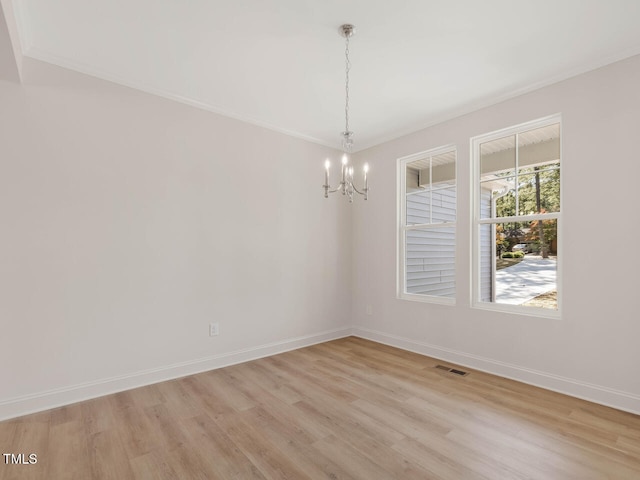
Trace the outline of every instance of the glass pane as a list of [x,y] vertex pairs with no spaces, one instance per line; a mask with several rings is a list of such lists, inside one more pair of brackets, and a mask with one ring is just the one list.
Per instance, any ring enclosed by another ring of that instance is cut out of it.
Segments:
[[455,178],[456,172],[455,166],[456,154],[454,150],[436,156],[423,158],[407,163],[405,173],[406,193],[406,216],[405,221],[407,225],[438,223],[444,221],[455,221]]
[[557,246],[558,240],[557,219],[550,220],[486,225],[480,225],[480,301],[531,307],[538,307],[557,310]]
[[[536,213],[554,213],[560,211],[560,170],[553,167],[536,173],[521,173],[517,179],[517,189],[515,177],[505,177],[497,181],[486,181],[480,183],[480,219],[496,218],[520,215],[528,215]],[[518,198],[518,209],[516,213],[516,189]]]
[[405,285],[406,293],[447,297],[453,298],[455,294],[455,229],[451,227],[435,227],[406,231],[405,236],[406,251],[405,256]]
[[408,194],[406,196],[406,225],[424,224],[430,223],[431,215],[431,196],[429,190],[416,193]]
[[[405,175],[406,189],[406,194],[410,194],[419,191],[424,190],[424,186],[420,184],[420,174],[421,170],[420,165],[416,162],[411,162],[406,165]],[[427,164],[427,172],[428,170],[428,162]]]
[[453,187],[446,188],[434,189],[431,193],[431,201],[432,223],[451,222],[456,222],[456,188]]
[[519,194],[520,214],[541,213],[552,213],[560,211],[560,171],[558,162],[554,162],[543,166],[524,169],[519,177]]
[[516,165],[515,135],[509,136],[487,142],[480,145],[480,170],[482,178],[489,176],[497,177],[502,176],[507,172],[511,172],[515,171]]
[[518,175],[518,185],[517,192],[518,202],[517,215],[528,215],[538,213],[536,198],[535,179],[534,175],[527,174],[527,175]]
[[[498,212],[496,208],[499,202],[507,192],[515,192],[516,144],[516,135],[512,135],[483,143],[480,147],[480,196],[479,200],[480,218],[490,218],[508,215],[508,213]],[[511,193],[512,200],[515,205],[515,193]]]
[[431,183],[432,187],[436,187],[455,186],[456,174],[455,162],[456,162],[456,151],[451,151],[435,156],[431,159],[432,176]]
[[539,167],[553,163],[559,163],[560,159],[560,124],[554,124],[531,130],[524,132],[518,134],[518,164],[519,168],[526,168]]
[[519,173],[523,181],[519,182],[521,190],[518,195],[520,207],[520,213],[547,213],[560,211],[560,123],[550,125],[531,130],[518,134],[518,159]]
[[480,215],[481,219],[510,216],[515,215],[515,176],[511,176],[498,179],[481,182],[480,187],[480,197],[479,201]]
[[506,217],[512,216],[516,215],[516,193],[515,189],[511,189],[505,193],[501,192],[496,192],[494,201],[495,205],[495,218]]

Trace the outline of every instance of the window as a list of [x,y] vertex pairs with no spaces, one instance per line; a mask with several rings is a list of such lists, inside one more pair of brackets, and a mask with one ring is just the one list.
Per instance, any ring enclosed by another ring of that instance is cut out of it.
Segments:
[[561,211],[560,194],[561,148],[561,132],[560,115],[551,117],[481,136],[472,139],[472,154],[474,166],[473,288],[474,306],[523,313],[548,316],[558,316],[559,308],[559,251]]
[[449,146],[398,159],[399,196],[398,283],[398,294],[400,298],[453,304],[455,296],[455,252],[456,228],[456,148]]

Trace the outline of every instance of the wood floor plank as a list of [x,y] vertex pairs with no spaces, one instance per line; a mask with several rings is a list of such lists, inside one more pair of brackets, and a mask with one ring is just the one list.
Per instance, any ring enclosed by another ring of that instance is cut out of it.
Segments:
[[344,436],[338,437],[332,435],[322,440],[324,445],[320,449],[325,451],[325,455],[331,454],[334,459],[345,458],[350,459],[345,463],[357,469],[358,478],[365,476],[372,470],[379,472],[374,478],[381,478],[389,476],[389,478],[408,480],[422,480],[428,477],[428,472],[416,464],[409,461],[406,457],[390,448],[384,443],[375,438],[359,435]]
[[165,404],[146,407],[143,411],[147,419],[147,423],[153,428],[160,443],[161,442],[163,450],[168,451],[181,447],[189,442],[189,438],[187,433],[183,427],[180,418],[175,417]]
[[[202,414],[197,417],[183,421],[185,427],[193,442],[180,448],[178,452],[180,458],[195,457],[194,465],[190,465],[191,462],[181,462],[180,467],[183,474],[191,474],[194,470],[194,466],[200,466],[200,471],[206,476],[209,471],[214,476],[224,479],[248,479],[265,480],[264,476],[259,469],[214,420],[208,414]],[[183,475],[179,478],[191,478]],[[210,467],[206,468],[207,463]]]
[[111,396],[104,396],[77,404],[83,422],[85,426],[85,433],[86,437],[106,430],[115,429],[117,425],[117,419],[114,413],[112,406]]
[[[0,480],[149,479],[258,480],[285,479],[376,480],[381,479],[426,480],[627,480],[640,478],[640,416],[606,407],[359,338],[349,337],[265,358],[70,405],[0,423],[0,451],[16,454],[37,453],[37,465],[11,465],[0,462]],[[469,371],[464,378],[435,368],[439,363]]]
[[466,480],[492,480],[483,475],[479,472],[472,470],[464,461],[456,461],[454,452],[450,452],[446,455],[434,450],[410,437],[407,437],[393,447],[397,451],[401,453],[428,472],[428,478],[434,480],[445,480],[463,478]]
[[[9,453],[23,456],[19,464],[11,463],[6,465],[4,457],[1,459],[4,472],[3,480],[34,480],[45,479],[49,458],[48,453],[50,449],[49,439],[50,423],[50,412],[45,412],[24,417],[16,422],[11,442],[8,450],[0,453]],[[37,464],[24,464],[32,453],[37,456]]]
[[234,410],[239,411],[255,407],[258,403],[253,394],[246,386],[242,380],[240,380],[234,372],[235,366],[209,373],[206,377],[211,383],[219,394],[224,396],[229,404],[233,406]]
[[[11,420],[0,423],[0,453],[13,453],[15,448],[14,435],[19,421],[14,420]],[[4,456],[0,460],[0,480],[5,480],[9,468],[6,464]]]
[[[195,392],[189,390],[185,384],[185,378],[178,380],[174,380],[157,384],[158,389],[161,394],[163,399],[163,403],[174,418],[190,418],[199,415],[202,410],[202,403],[203,399]],[[193,377],[187,378],[193,380]]]
[[112,480],[131,479],[135,478],[129,460],[125,445],[116,429],[109,429],[91,435],[88,439],[88,457],[91,474],[90,478],[97,480]]
[[[88,443],[84,441],[85,425],[81,418],[69,421],[51,426],[49,437],[49,451],[46,459],[47,463],[47,473],[45,478],[51,478],[53,479],[62,478],[70,480],[84,480],[91,477],[91,469],[89,463],[84,460],[89,457]],[[81,408],[76,410],[81,412]]]
[[257,362],[248,362],[237,366],[240,374],[248,381],[257,385],[281,401],[289,405],[301,400],[302,396],[293,388],[292,389],[288,382],[283,380],[271,370],[267,368],[263,365]]
[[250,423],[257,426],[267,435],[269,439],[278,449],[284,453],[302,470],[312,478],[325,478],[335,480],[350,480],[354,478],[345,471],[343,467],[331,458],[324,455],[314,446],[315,441],[309,443],[310,437],[306,435],[300,436],[299,432],[291,436],[291,427],[288,421],[281,422],[260,406],[242,413],[244,419]]
[[[181,478],[171,464],[165,453],[156,450],[130,460],[130,462],[134,476],[136,480],[173,480]],[[90,477],[84,477],[85,479]]]
[[144,408],[154,406],[165,403],[165,399],[161,390],[157,384],[149,385],[142,388],[137,388],[130,391],[134,403],[139,407]]
[[264,359],[271,367],[281,371],[285,375],[292,381],[294,378],[296,383],[304,383],[307,388],[313,388],[322,391],[336,399],[348,402],[359,398],[354,393],[346,390],[330,382],[318,382],[316,377],[309,373],[308,370],[301,358],[295,357],[296,351],[291,353],[295,360],[292,362],[273,357]]
[[272,444],[268,436],[262,431],[243,420],[239,413],[230,415],[220,415],[214,420],[224,432],[251,461],[265,477],[270,478],[288,480],[305,480],[311,478],[286,454]]
[[176,473],[178,479],[203,480],[226,480],[226,477],[218,470],[219,464],[215,460],[200,449],[195,448],[185,445],[170,452],[167,456],[169,464]]
[[157,431],[139,406],[127,406],[119,409],[117,413],[119,421],[115,430],[119,435],[122,443],[129,456],[133,458],[147,453],[161,446],[161,442],[156,433]]
[[335,459],[353,478],[374,478],[382,480],[395,480],[392,473],[383,469],[368,458],[362,455],[351,446],[348,441],[342,442],[332,435],[316,442],[315,448],[326,457]]
[[[198,416],[204,412],[211,416],[222,415],[226,413],[233,413],[235,410],[232,404],[227,400],[226,396],[219,394],[225,390],[215,383],[217,376],[212,375],[213,371],[183,378],[176,382],[175,388],[180,390],[180,395],[167,395],[171,401],[166,406],[173,412],[176,408],[180,411],[183,418],[190,418]],[[184,409],[183,405],[189,405]]]

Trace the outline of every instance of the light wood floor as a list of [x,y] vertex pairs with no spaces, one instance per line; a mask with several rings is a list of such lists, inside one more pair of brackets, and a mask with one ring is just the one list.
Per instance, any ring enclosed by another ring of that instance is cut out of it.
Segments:
[[422,479],[552,479],[640,479],[640,417],[475,371],[464,378],[435,368],[437,360],[360,339],[351,337],[247,363],[145,387],[0,423],[0,453],[37,453],[36,465],[6,465],[0,456],[0,480],[19,479],[209,479]]

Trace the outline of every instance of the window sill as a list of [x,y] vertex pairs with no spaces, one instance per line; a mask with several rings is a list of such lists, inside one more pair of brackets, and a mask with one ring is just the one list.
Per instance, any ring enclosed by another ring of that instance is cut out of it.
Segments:
[[541,318],[555,319],[560,320],[561,318],[561,311],[537,307],[525,307],[517,305],[498,304],[486,302],[476,302],[472,304],[472,308],[483,310],[506,313],[522,316],[531,316]]
[[446,297],[442,297],[427,295],[413,294],[405,293],[401,293],[397,295],[397,299],[426,303],[445,305],[453,305],[457,304],[455,298]]

